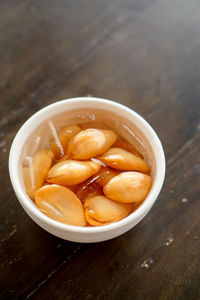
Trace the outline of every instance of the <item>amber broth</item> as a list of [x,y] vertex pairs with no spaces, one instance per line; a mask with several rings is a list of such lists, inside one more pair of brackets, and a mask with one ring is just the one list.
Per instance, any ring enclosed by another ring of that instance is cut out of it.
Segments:
[[[73,110],[61,113],[53,117],[49,120],[44,121],[37,129],[33,131],[27,140],[23,148],[21,159],[21,167],[29,165],[30,159],[40,149],[50,149],[50,142],[53,138],[52,127],[52,123],[55,128],[56,132],[59,133],[63,127],[69,125],[74,124],[78,124],[83,129],[89,128],[106,129],[110,129],[114,131],[119,136],[131,144],[143,155],[144,159],[150,167],[151,173],[152,181],[154,181],[155,171],[155,160],[152,149],[147,139],[138,127],[126,119],[117,114],[105,110],[93,109],[81,109],[79,110]],[[140,203],[136,205],[134,210],[138,208],[142,204]]]

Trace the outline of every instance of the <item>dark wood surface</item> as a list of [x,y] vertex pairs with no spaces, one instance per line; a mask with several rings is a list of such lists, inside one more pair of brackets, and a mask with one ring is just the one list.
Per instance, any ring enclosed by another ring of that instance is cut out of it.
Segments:
[[[0,181],[0,299],[117,299],[152,300],[156,299],[171,300],[200,300],[200,94],[200,0],[87,0],[83,1],[41,0],[1,0],[0,5]],[[157,132],[163,144],[167,160],[167,175],[163,189],[154,207],[141,223],[124,235],[106,242],[93,244],[80,244],[64,241],[45,232],[30,219],[19,204],[13,191],[8,174],[8,156],[11,143],[17,131],[26,119],[38,110],[50,103],[66,98],[87,95],[112,99],[135,110],[147,119]]]

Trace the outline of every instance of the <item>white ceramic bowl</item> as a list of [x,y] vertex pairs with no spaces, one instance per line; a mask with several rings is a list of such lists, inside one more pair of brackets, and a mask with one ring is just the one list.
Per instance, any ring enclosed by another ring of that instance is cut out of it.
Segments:
[[[9,171],[12,184],[17,197],[19,201],[29,216],[39,225],[44,229],[54,235],[69,241],[82,242],[96,242],[108,240],[118,236],[126,232],[135,226],[139,222],[140,222],[149,211],[157,198],[162,187],[165,175],[165,159],[163,149],[160,140],[152,128],[140,115],[128,108],[122,105],[112,101],[103,99],[88,97],[83,97],[79,98],[73,98],[57,102],[46,107],[36,113],[24,123],[18,132],[12,144],[9,159]],[[44,121],[62,112],[81,108],[102,109],[116,113],[125,118],[130,122],[136,125],[141,131],[148,141],[153,153],[155,162],[155,172],[152,187],[147,197],[140,207],[137,210],[121,221],[104,226],[98,227],[81,227],[63,224],[47,217],[47,216],[40,212],[39,210],[26,194],[20,173],[20,158],[23,147],[29,135]]]

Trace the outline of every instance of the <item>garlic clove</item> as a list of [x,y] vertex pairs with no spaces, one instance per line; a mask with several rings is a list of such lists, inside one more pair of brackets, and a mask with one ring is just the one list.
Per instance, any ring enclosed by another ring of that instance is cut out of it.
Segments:
[[87,130],[83,130],[73,137],[70,141],[68,147],[68,154],[72,159],[85,160],[95,157],[101,154],[109,149],[116,140],[117,136],[114,132],[110,130],[90,129],[85,129]]
[[99,163],[92,161],[83,161],[69,160],[65,160],[67,161],[62,161],[57,163],[49,170],[47,178],[47,182],[50,183],[58,184],[66,186],[69,186],[78,184],[84,181],[93,175],[98,172],[101,166]]
[[[54,155],[54,159],[57,160],[61,160],[66,153],[69,141],[74,136],[79,132],[81,131],[81,129],[78,125],[74,124],[76,125],[70,125],[66,126],[59,132],[58,137],[60,144],[58,143],[54,140],[51,141],[51,148]],[[61,148],[62,146],[62,150]]]
[[95,196],[97,197],[90,198],[86,200],[84,204],[86,220],[87,220],[89,224],[93,225],[98,226],[104,225],[119,221],[120,220],[124,218],[132,211],[133,205],[129,204],[124,204],[113,201],[104,196]]
[[114,177],[104,186],[103,191],[104,189],[104,194],[109,198],[121,203],[129,203],[140,202],[144,200],[147,196],[151,187],[151,177],[148,175],[142,173],[136,172],[123,172],[118,175]]
[[131,171],[138,171],[146,173],[150,172],[150,169],[146,162],[139,157],[121,148],[113,147],[107,151],[97,158],[100,160],[105,164],[108,166],[118,170]]
[[38,190],[35,195],[35,200],[36,204],[40,211],[49,217],[55,220],[66,224],[78,226],[86,226],[86,221],[85,219],[83,206],[81,202],[71,190],[65,187],[52,184],[54,185],[48,185],[44,186]]

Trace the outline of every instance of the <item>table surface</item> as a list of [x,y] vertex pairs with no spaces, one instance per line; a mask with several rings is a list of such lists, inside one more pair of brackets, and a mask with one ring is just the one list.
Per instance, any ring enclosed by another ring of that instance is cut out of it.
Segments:
[[[0,5],[0,178],[1,183],[0,194],[1,207],[0,212],[0,299],[121,299],[150,300],[158,299],[177,300],[200,299],[200,207],[199,202],[200,162],[200,0],[100,0],[70,1],[38,0],[1,0]],[[16,133],[25,120],[41,108],[60,99],[88,95],[112,99],[133,109],[142,115],[151,124],[158,134],[164,146],[167,162],[167,172],[164,186],[155,205],[142,222],[124,235],[109,241],[93,244],[79,244],[62,240],[48,233],[35,224],[27,215],[18,202],[11,185],[8,172],[8,156],[11,143]]]

